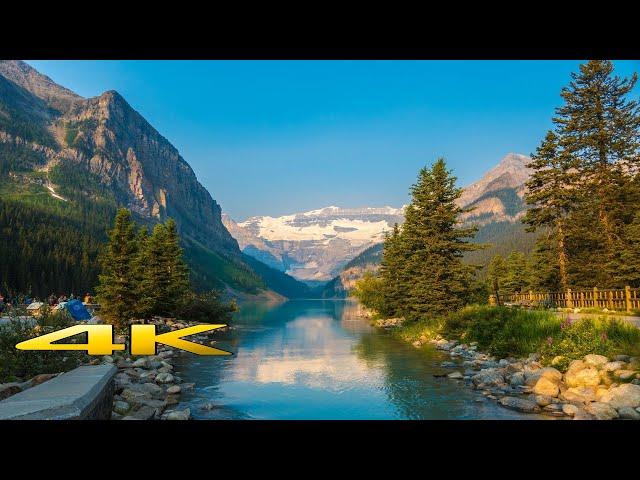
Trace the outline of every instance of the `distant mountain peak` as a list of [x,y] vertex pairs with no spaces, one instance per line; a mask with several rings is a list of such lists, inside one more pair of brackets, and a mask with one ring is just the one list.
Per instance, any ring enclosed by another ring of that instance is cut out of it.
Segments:
[[508,188],[516,189],[523,192],[523,186],[532,171],[527,167],[531,159],[526,155],[515,153],[507,153],[497,165],[485,173],[481,179],[465,187],[462,195],[459,200],[459,204],[466,207],[492,191]]
[[78,102],[83,100],[83,97],[68,89],[56,83],[49,77],[39,72],[24,61],[16,60],[0,60],[0,74],[11,81],[43,100],[51,107],[61,112],[65,112]]

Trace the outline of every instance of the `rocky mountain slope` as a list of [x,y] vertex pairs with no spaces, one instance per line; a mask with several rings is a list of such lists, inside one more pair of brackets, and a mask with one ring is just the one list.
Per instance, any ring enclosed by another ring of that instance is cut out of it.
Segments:
[[[18,61],[0,61],[0,144],[4,150],[0,158],[10,174],[11,183],[4,180],[4,190],[15,192],[20,189],[24,195],[14,195],[15,201],[27,201],[27,193],[20,185],[31,184],[29,203],[38,203],[39,188],[58,202],[66,201],[58,190],[84,193],[86,198],[97,195],[84,187],[93,181],[102,187],[101,195],[113,200],[114,206],[125,206],[133,211],[139,220],[151,225],[170,217],[176,220],[196,279],[205,287],[224,286],[236,289],[254,291],[265,288],[264,281],[243,259],[237,243],[221,222],[221,208],[197,179],[193,171],[174,146],[154,128],[115,91],[108,91],[97,97],[85,99],[57,84],[25,63]],[[83,181],[73,184],[68,176],[51,175],[61,170],[84,174]]]
[[[393,207],[348,209],[333,206],[321,209],[278,217],[260,216],[238,223],[223,214],[223,222],[239,244],[244,253],[302,280],[309,282],[332,279],[325,290],[314,290],[322,296],[340,295],[367,269],[373,268],[378,260],[371,252],[380,253],[381,248],[371,248],[383,241],[384,231],[389,231],[396,222],[401,224],[403,220],[403,207],[397,209]],[[464,188],[459,205],[473,210],[463,215],[464,222],[481,226],[480,238],[499,241],[499,231],[505,229],[513,232],[519,229],[519,221],[525,210],[523,198],[525,190],[524,184],[530,173],[527,164],[530,157],[510,152],[478,181]]]

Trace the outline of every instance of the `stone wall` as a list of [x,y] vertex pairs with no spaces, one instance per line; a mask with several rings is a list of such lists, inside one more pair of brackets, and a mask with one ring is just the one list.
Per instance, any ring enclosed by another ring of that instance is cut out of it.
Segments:
[[70,420],[74,419],[105,420],[110,419],[114,392],[114,377],[118,369],[112,365],[96,365],[94,366],[82,366],[58,376],[44,383],[14,395],[0,402],[0,420]]

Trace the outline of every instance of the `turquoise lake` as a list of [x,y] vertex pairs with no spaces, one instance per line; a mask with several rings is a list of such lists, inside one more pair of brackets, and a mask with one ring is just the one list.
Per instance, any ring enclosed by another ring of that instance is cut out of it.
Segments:
[[[357,316],[358,304],[349,301],[299,300],[273,306],[262,304],[244,304],[234,317],[231,330],[218,337],[236,353],[229,357],[183,357],[175,369],[185,382],[196,382],[196,388],[183,394],[179,408],[190,407],[194,419],[526,419],[538,418],[502,408],[461,382],[442,378],[434,378],[433,374],[452,372],[439,366],[441,362],[450,358],[430,347],[419,349],[393,338],[387,333],[371,327],[367,320]],[[217,407],[206,411],[201,407],[208,402]]]

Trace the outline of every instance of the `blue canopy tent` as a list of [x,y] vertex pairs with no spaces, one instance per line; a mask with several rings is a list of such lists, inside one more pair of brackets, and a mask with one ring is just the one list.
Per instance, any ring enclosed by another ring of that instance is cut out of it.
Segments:
[[65,307],[69,312],[73,319],[77,321],[87,320],[91,319],[91,315],[81,301],[77,300],[73,300],[66,302]]

